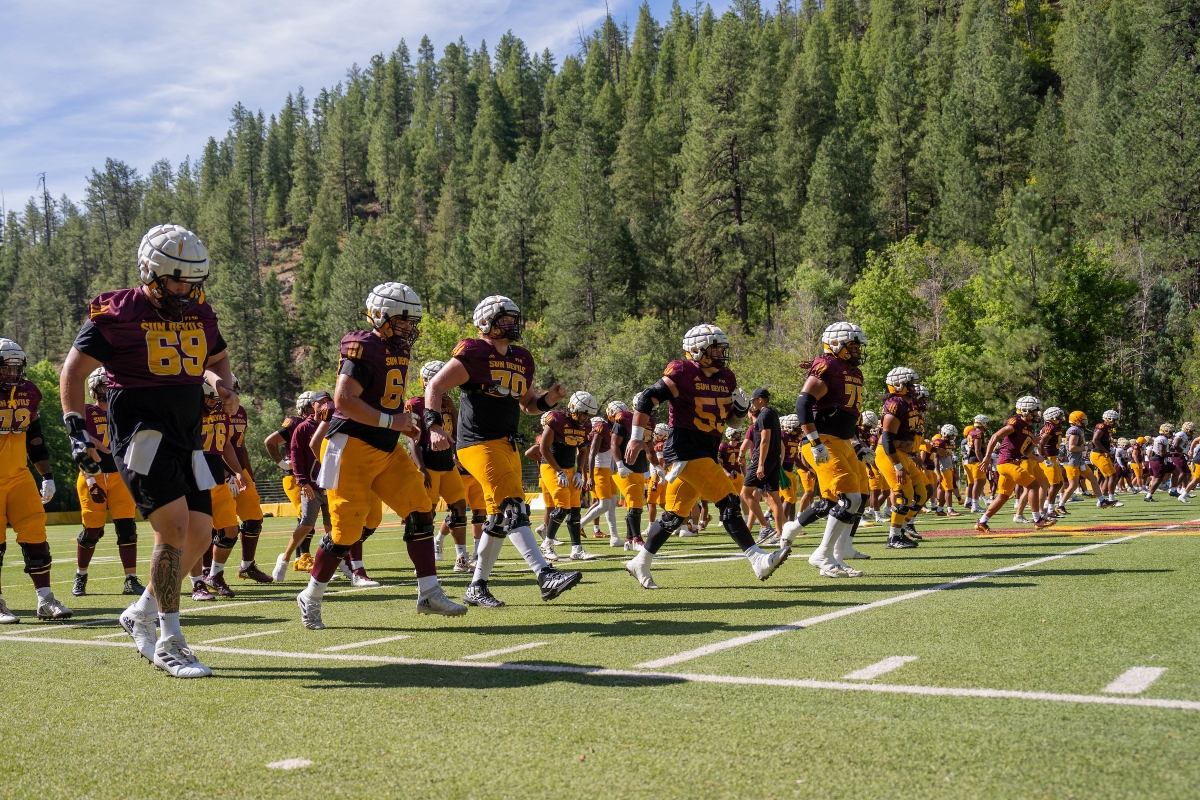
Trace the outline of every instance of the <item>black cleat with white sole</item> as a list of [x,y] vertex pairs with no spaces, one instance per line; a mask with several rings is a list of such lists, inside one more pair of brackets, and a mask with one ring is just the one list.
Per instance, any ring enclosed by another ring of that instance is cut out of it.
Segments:
[[479,581],[469,585],[463,595],[463,602],[467,605],[486,608],[499,608],[505,606],[505,603],[492,595],[489,590],[487,585],[487,581]]
[[541,590],[541,596],[543,601],[553,600],[566,591],[572,588],[581,581],[582,573],[577,571],[562,572],[549,567],[537,575],[539,586]]

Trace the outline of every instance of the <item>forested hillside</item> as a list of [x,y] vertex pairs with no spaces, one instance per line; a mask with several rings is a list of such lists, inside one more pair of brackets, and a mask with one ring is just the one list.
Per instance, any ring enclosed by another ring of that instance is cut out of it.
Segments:
[[438,53],[427,39],[371,56],[326,89],[290,93],[276,109],[233,108],[228,129],[182,163],[157,162],[144,174],[117,160],[95,167],[84,198],[34,197],[4,218],[0,262],[3,333],[20,341],[34,359],[62,360],[91,295],[135,281],[137,241],[150,225],[171,220],[197,230],[214,263],[208,291],[221,317],[236,373],[270,418],[302,387],[331,382],[339,337],[360,324],[363,296],[374,283],[395,278],[415,286],[428,310],[418,357],[446,356],[478,299],[493,292],[513,296],[533,321],[527,338],[544,374],[611,400],[652,382],[688,324],[716,319],[731,333],[741,383],[772,385],[782,407],[798,392],[797,362],[812,353],[823,325],[848,315],[871,337],[866,366],[873,394],[887,369],[901,362],[916,368],[933,391],[934,423],[1000,413],[1024,392],[1097,417],[1107,407],[1122,407],[1124,429],[1199,411],[1194,333],[1200,296],[1200,86],[1197,59],[1200,6],[1164,0],[1001,4],[984,0],[829,1],[767,8],[744,0],[722,16],[675,8],[668,19],[608,20],[571,53],[531,53],[515,32],[478,47],[459,40]]

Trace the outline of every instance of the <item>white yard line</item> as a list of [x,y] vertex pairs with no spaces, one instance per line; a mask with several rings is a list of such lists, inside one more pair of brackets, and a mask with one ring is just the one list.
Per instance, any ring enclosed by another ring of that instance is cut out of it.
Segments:
[[459,660],[469,661],[486,659],[505,654],[527,650],[547,645],[547,642],[533,642],[512,647],[488,651],[471,655],[464,656]]
[[94,637],[94,638],[99,639],[105,639],[116,638],[129,635],[123,630],[113,633],[105,634]]
[[843,676],[845,680],[870,680],[897,669],[908,663],[917,660],[917,656],[895,656],[889,657],[869,666]]
[[1166,668],[1154,667],[1133,667],[1123,673],[1102,690],[1107,693],[1134,695],[1140,694],[1147,689],[1165,673]]
[[409,635],[397,635],[395,636],[387,637],[364,641],[323,648],[321,652],[333,652],[375,645],[411,638]]
[[207,640],[199,643],[203,645],[250,638],[279,633],[282,630],[271,630],[224,637]]
[[[903,685],[796,679],[776,679],[745,676],[726,676],[705,674],[652,672],[640,670],[619,670],[577,666],[504,662],[423,659],[321,652],[317,653],[277,651],[197,645],[191,649],[202,652],[302,661],[331,661],[530,672],[546,674],[571,674],[602,678],[613,677],[652,682],[680,682],[718,684],[740,686],[770,686],[787,688],[929,696],[1026,700],[1067,703],[1128,706],[1200,711],[1200,701],[992,689]],[[119,642],[90,640],[5,637],[8,641],[75,646],[135,647],[131,641]]]
[[1140,537],[1145,534],[1139,533],[1078,548],[1061,553],[958,579],[933,587],[847,608],[734,638],[679,653],[675,655],[636,664],[635,667],[643,669],[658,669],[756,642],[796,630],[801,630],[820,623],[922,597],[943,590],[950,589],[983,579],[1020,570],[1070,556],[1080,554],[1113,544],[1129,541]]

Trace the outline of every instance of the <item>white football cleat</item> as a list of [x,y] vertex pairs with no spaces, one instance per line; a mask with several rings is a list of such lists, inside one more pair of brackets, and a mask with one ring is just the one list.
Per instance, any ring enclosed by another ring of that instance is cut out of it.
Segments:
[[416,607],[419,614],[429,615],[460,616],[466,614],[468,609],[466,605],[456,603],[448,598],[442,587],[438,585],[417,600]]
[[871,556],[856,550],[853,546],[853,540],[851,539],[847,544],[848,552],[844,553],[844,558],[853,559],[869,560]]
[[820,575],[824,577],[833,578],[846,578],[851,576],[848,573],[835,563],[829,562],[820,568]]
[[691,538],[698,537],[699,535],[692,522],[688,520],[684,528],[681,528],[676,534],[681,538]]
[[157,633],[156,629],[157,615],[144,615],[137,612],[132,605],[122,613],[119,618],[120,625],[133,640],[140,655],[153,663]]
[[559,560],[559,557],[554,549],[556,543],[555,540],[547,538],[543,540],[540,549],[547,562],[555,562]]
[[627,572],[637,580],[644,589],[659,589],[651,574],[649,560],[640,554],[629,561],[625,562],[624,566]]
[[380,583],[370,578],[364,570],[356,570],[351,573],[351,580],[352,586],[359,588],[371,588],[380,587]]
[[756,576],[761,581],[766,581],[790,555],[790,548],[783,548],[769,553],[758,553],[749,555],[749,560]]
[[21,621],[18,616],[11,612],[3,598],[0,596],[0,624],[17,624]]
[[[617,536],[610,536],[609,546],[614,548],[622,546],[624,540]],[[629,549],[627,546],[625,549]]]
[[281,554],[277,556],[277,559],[272,572],[272,578],[275,583],[282,583],[285,579],[290,567],[290,561],[285,555]]
[[780,547],[785,548],[790,548],[795,540],[799,535],[803,535],[801,525],[795,521],[789,521],[783,525],[780,535]]
[[68,619],[73,616],[73,610],[64,606],[51,594],[47,597],[43,598],[39,596],[36,615],[39,620],[55,621],[59,620]]
[[211,669],[201,663],[191,649],[187,647],[183,638],[179,636],[171,636],[156,642],[152,663],[173,677],[182,678],[199,678],[211,676]]
[[305,592],[301,592],[297,597],[297,603],[301,613],[301,620],[304,627],[311,630],[320,630],[325,628],[321,614],[322,601],[317,599],[310,598]]
[[1013,519],[1014,523],[1025,524],[1032,524],[1032,521],[1021,514],[1016,514]]
[[354,578],[352,569],[343,561],[339,561],[337,571],[334,576],[334,579],[339,579],[339,572],[341,577],[343,577],[353,583]]
[[589,553],[581,546],[572,547],[569,559],[573,561],[590,561],[595,560],[597,556]]

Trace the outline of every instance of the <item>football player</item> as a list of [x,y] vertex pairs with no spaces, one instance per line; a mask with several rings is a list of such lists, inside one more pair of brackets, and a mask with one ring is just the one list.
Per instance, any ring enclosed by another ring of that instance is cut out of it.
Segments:
[[87,387],[96,404],[86,404],[84,417],[89,436],[100,455],[100,472],[93,476],[79,470],[76,486],[81,508],[83,528],[77,538],[77,568],[71,595],[82,596],[86,594],[89,566],[98,541],[103,535],[107,516],[111,511],[118,547],[118,552],[126,576],[122,594],[138,596],[145,591],[137,577],[137,532],[133,499],[119,475],[109,447],[107,412],[107,377],[103,367],[97,367],[88,378]]
[[539,550],[529,521],[521,473],[520,455],[516,446],[520,413],[541,414],[551,410],[566,394],[559,382],[540,394],[533,385],[534,363],[529,351],[515,343],[521,338],[522,316],[519,307],[509,298],[497,295],[485,298],[476,307],[472,316],[480,338],[460,340],[446,365],[426,388],[426,418],[433,450],[449,449],[454,442],[441,425],[441,396],[456,386],[462,386],[457,458],[482,486],[488,514],[473,579],[464,595],[464,603],[493,609],[504,604],[490,593],[487,583],[506,535],[536,575],[543,601],[550,601],[578,584],[583,575],[578,571],[561,572],[551,567]]
[[1095,426],[1092,438],[1092,449],[1090,461],[1100,476],[1097,497],[1097,508],[1117,507],[1124,504],[1116,500],[1116,467],[1112,460],[1112,434],[1116,429],[1120,414],[1115,410],[1111,409],[1103,412],[1101,423]]
[[609,403],[604,416],[595,417],[591,422],[591,438],[588,449],[590,473],[593,477],[593,489],[594,503],[582,517],[581,522],[584,526],[589,522],[599,525],[599,518],[602,514],[608,521],[610,533],[610,547],[619,547],[623,543],[618,533],[616,515],[617,502],[613,477],[613,461],[611,437],[611,423],[607,418],[612,407],[628,408],[618,400]]
[[[644,446],[637,449],[638,457],[632,461],[626,461],[626,453],[630,451],[628,446],[635,427],[634,414],[624,403],[610,403],[606,410],[611,426],[611,454],[616,467],[614,480],[624,499],[627,509],[625,550],[633,551],[644,545],[641,530],[641,517],[645,504],[645,473],[652,471],[656,480],[665,483],[665,472],[659,462],[653,443],[653,429],[643,428],[642,433]],[[639,399],[635,398],[635,407]]]
[[[864,573],[847,565],[845,559],[856,556],[851,540],[860,520],[864,502],[869,494],[869,479],[855,443],[862,409],[863,378],[860,366],[867,339],[861,329],[849,322],[836,322],[826,328],[822,335],[823,354],[812,361],[796,404],[796,414],[800,422],[804,443],[800,452],[816,474],[820,494],[829,504],[826,528],[821,542],[807,560],[824,576],[832,578],[859,577]],[[791,522],[783,527],[781,546],[789,549],[801,525]]]
[[974,527],[978,532],[989,532],[988,520],[1001,510],[1018,485],[1024,487],[1030,495],[1029,504],[1034,511],[1033,515],[1035,528],[1042,529],[1053,525],[1056,520],[1054,516],[1043,516],[1042,509],[1043,497],[1039,485],[1041,476],[1032,474],[1033,436],[1033,426],[1040,416],[1041,404],[1037,397],[1023,396],[1016,401],[1016,414],[1008,418],[1005,424],[991,436],[985,454],[984,463],[990,461],[993,451],[998,453],[997,470],[999,475],[996,496]]
[[967,503],[970,511],[980,513],[984,510],[981,505],[984,485],[987,475],[987,465],[983,463],[983,455],[986,449],[987,429],[991,419],[984,414],[974,416],[971,426],[963,432],[967,442],[965,446],[963,462],[968,484],[967,493]]
[[917,421],[918,413],[910,401],[909,392],[917,380],[917,373],[906,367],[897,367],[888,372],[886,379],[889,394],[883,403],[881,426],[875,462],[891,493],[891,526],[886,547],[896,549],[916,548],[917,541],[906,534],[905,525],[923,504],[923,477],[913,459],[914,436],[913,427]]
[[657,588],[650,571],[653,557],[674,532],[680,528],[698,500],[716,503],[722,526],[745,554],[758,580],[767,580],[791,553],[787,547],[767,554],[755,542],[741,513],[741,502],[735,486],[717,460],[719,445],[727,421],[746,416],[750,401],[738,387],[734,373],[728,367],[729,340],[720,328],[705,323],[691,328],[682,339],[686,358],[672,361],[666,367],[663,377],[638,395],[624,460],[627,464],[636,463],[648,440],[646,428],[658,404],[669,403],[669,434],[663,449],[664,460],[670,465],[664,511],[646,532],[645,545],[624,567],[645,589]]
[[[46,538],[46,513],[43,506],[53,498],[56,487],[49,463],[49,453],[38,412],[42,393],[33,382],[24,378],[28,359],[23,350],[14,340],[0,337],[0,435],[0,480],[0,567],[6,547],[5,521],[13,527],[22,552],[26,573],[31,576],[38,598],[36,615],[39,620],[60,620],[70,618],[74,612],[56,600],[50,588],[51,555]],[[0,594],[0,624],[15,624],[21,620],[9,610]],[[40,492],[26,461],[32,461],[42,480]]]
[[1048,493],[1043,509],[1044,514],[1052,514],[1058,517],[1068,514],[1059,495],[1063,482],[1063,471],[1059,463],[1058,457],[1062,436],[1062,424],[1066,415],[1062,408],[1053,406],[1044,410],[1042,417],[1044,424],[1038,435],[1038,449],[1041,460],[1040,466],[1048,485]]
[[[647,485],[647,495],[648,523],[653,523],[657,518],[657,511],[665,501],[667,481],[659,479],[657,471],[651,471]],[[664,423],[656,423],[654,430],[654,451],[659,464],[663,464],[662,450],[669,433],[669,426]],[[708,515],[707,502],[704,502],[704,515],[701,520],[705,528],[710,520]],[[644,542],[639,535],[634,541],[634,549],[639,549],[644,546]],[[728,442],[722,442],[722,447],[730,446]],[[726,462],[722,456],[722,466],[726,468]],[[736,455],[737,450],[734,446],[732,452]]]
[[[288,455],[290,440],[296,427],[311,411],[311,402],[312,392],[305,391],[296,397],[296,407],[297,415],[286,416],[278,429],[270,434],[264,441],[264,445],[269,455],[281,469],[283,490],[293,506],[297,520],[302,516],[300,489],[294,478]],[[310,552],[311,534],[300,543],[299,556],[292,568],[297,571],[311,571],[312,559]]]
[[1170,423],[1163,423],[1159,429],[1159,433],[1147,446],[1147,467],[1151,477],[1146,490],[1144,501],[1149,502],[1156,502],[1153,496],[1162,481],[1173,473],[1174,467],[1169,458],[1171,437],[1174,433],[1174,426]]
[[1083,477],[1083,469],[1086,459],[1086,429],[1089,423],[1083,411],[1072,411],[1068,418],[1069,425],[1066,432],[1065,453],[1065,461],[1062,465],[1066,484],[1063,494],[1062,504],[1071,501],[1075,491],[1081,489]]
[[[429,446],[429,433],[424,421],[424,395],[410,398],[405,407],[412,415],[418,434],[410,443],[413,460],[423,476],[430,500],[435,507],[439,499],[445,500],[448,511],[448,527],[456,549],[456,558],[453,571],[457,573],[467,572],[469,561],[466,545],[466,491],[455,465],[455,456],[452,450],[433,451]],[[448,434],[452,436],[457,426],[457,409],[449,395],[443,395],[442,412]],[[441,360],[428,361],[420,368],[420,379],[422,390],[444,365]],[[441,538],[440,534],[435,540],[435,557],[440,560]]]
[[[215,484],[210,490],[213,522],[211,560],[204,559],[208,569],[202,580],[208,592],[231,599],[235,594],[224,579],[224,566],[237,540],[238,532],[235,497],[245,486],[245,480],[233,446],[229,414],[223,408],[220,396],[212,385],[206,382],[204,388],[206,414],[202,420],[202,437],[205,457]],[[194,576],[193,587],[198,582]]]
[[1194,426],[1192,422],[1184,422],[1171,438],[1170,447],[1170,459],[1174,470],[1171,480],[1171,496],[1180,498],[1183,503],[1188,502],[1186,493],[1179,488],[1186,485],[1190,478],[1190,472],[1187,462],[1187,452]]
[[[874,458],[864,463],[868,472],[869,498],[863,516],[863,526],[884,520],[878,513],[887,493],[887,487]],[[863,411],[859,426],[858,437],[859,443],[866,446],[871,453],[876,453],[879,439],[880,421],[878,415],[873,411]]]
[[954,498],[958,493],[953,454],[958,430],[953,424],[944,424],[940,430],[937,445],[931,449],[936,460],[936,471],[938,480],[936,505],[940,507],[945,516],[954,517],[961,516],[953,507]]
[[[176,225],[158,225],[142,238],[138,252],[140,287],[106,292],[91,301],[88,318],[77,336],[60,375],[60,392],[74,460],[81,469],[94,476],[99,470],[99,454],[92,443],[83,417],[85,378],[103,363],[109,379],[108,414],[110,445],[118,469],[142,516],[149,520],[155,536],[148,590],[120,616],[121,627],[133,638],[139,653],[174,677],[202,677],[212,674],[187,646],[179,622],[179,594],[184,573],[212,543],[212,476],[203,458],[201,427],[205,379],[217,390],[226,412],[235,412],[239,402],[232,383],[227,351],[211,306],[204,300],[203,285],[210,272],[206,249],[194,233]],[[155,637],[155,616],[162,632]]]
[[597,557],[583,550],[581,534],[581,492],[590,487],[590,480],[584,473],[583,465],[588,463],[588,424],[591,416],[598,412],[599,406],[594,396],[585,391],[576,391],[569,399],[566,411],[553,410],[548,413],[539,443],[542,459],[540,472],[545,485],[549,487],[554,509],[550,514],[547,532],[547,541],[554,541],[559,528],[565,522],[572,546],[570,560],[589,561]]
[[795,517],[797,501],[800,493],[797,486],[799,479],[797,473],[796,463],[801,444],[801,429],[798,416],[794,414],[781,416],[782,469],[788,480],[788,486],[780,486],[780,496],[783,507],[783,517],[780,524],[792,521]]
[[[243,406],[239,405],[238,409],[229,417],[230,436],[241,470],[245,485],[235,496],[236,516],[240,522],[238,529],[241,545],[241,561],[237,574],[239,579],[263,583],[272,583],[271,577],[258,568],[255,561],[256,552],[263,525],[263,516],[261,502],[253,477],[249,454],[246,448],[245,437],[248,426],[248,416]],[[233,386],[235,393],[241,394],[239,379],[234,375]]]
[[1146,487],[1144,476],[1143,465],[1145,461],[1145,455],[1146,437],[1140,436],[1131,441],[1129,449],[1130,457],[1130,468],[1133,474],[1132,484],[1134,493],[1145,491]]
[[[418,588],[417,613],[456,616],[466,614],[467,607],[449,600],[438,580],[433,542],[433,509],[422,476],[405,448],[398,446],[400,434],[414,431],[411,415],[404,410],[411,347],[418,337],[423,311],[419,296],[404,283],[386,282],[373,288],[364,302],[372,330],[351,332],[342,338],[334,405],[318,483],[327,492],[333,531],[321,540],[307,588],[296,597],[303,623],[309,629],[324,629],[321,611],[322,597],[339,564],[361,539],[374,495],[404,519],[406,548],[416,570]],[[426,411],[441,416],[442,396]]]
[[301,409],[305,415],[301,422],[290,429],[288,436],[288,449],[285,457],[289,464],[301,502],[301,513],[286,549],[277,557],[272,574],[273,581],[278,582],[285,580],[291,555],[304,542],[311,541],[318,514],[322,515],[327,537],[332,531],[326,491],[318,486],[316,480],[321,462],[311,444],[318,427],[327,420],[332,398],[326,391],[304,393],[303,398],[305,402]]
[[541,448],[541,439],[551,412],[547,411],[540,417],[535,429],[533,444],[524,452],[524,456],[537,464],[538,480],[538,486],[543,505],[543,518],[542,523],[537,529],[537,534],[543,537],[540,547],[540,551],[548,562],[555,562],[559,559],[553,548],[561,543],[549,536],[548,531],[551,515],[554,509],[554,504],[551,489],[541,471],[541,466],[544,461]]

